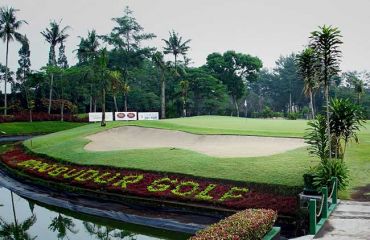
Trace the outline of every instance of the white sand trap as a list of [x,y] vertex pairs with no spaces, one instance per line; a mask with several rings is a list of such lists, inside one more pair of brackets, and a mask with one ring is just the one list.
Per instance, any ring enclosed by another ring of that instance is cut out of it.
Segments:
[[217,157],[245,157],[266,156],[281,153],[290,150],[305,146],[304,140],[295,138],[258,137],[252,136],[215,135],[201,135],[193,134],[177,131],[149,128],[126,126],[124,127],[114,128],[109,130],[88,136],[87,137],[91,142],[86,145],[85,149],[91,151],[106,151],[119,150],[140,149],[163,148],[178,148],[190,150],[212,156]]

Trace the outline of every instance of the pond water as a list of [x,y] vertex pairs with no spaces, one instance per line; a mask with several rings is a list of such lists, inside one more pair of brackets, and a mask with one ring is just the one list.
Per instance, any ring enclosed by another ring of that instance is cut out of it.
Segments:
[[133,240],[170,239],[186,239],[190,236],[187,234],[162,230],[131,224],[91,216],[57,208],[32,201],[21,197],[0,185],[0,239],[8,239],[25,240],[29,239],[50,240],[58,239],[81,240],[89,239],[108,240],[122,239]]

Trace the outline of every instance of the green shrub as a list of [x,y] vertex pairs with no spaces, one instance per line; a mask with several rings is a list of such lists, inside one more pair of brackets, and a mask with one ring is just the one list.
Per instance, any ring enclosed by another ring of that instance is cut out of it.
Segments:
[[322,162],[317,166],[315,170],[314,185],[315,185],[317,189],[321,189],[321,187],[326,186],[331,186],[331,182],[332,177],[337,177],[338,181],[338,190],[343,190],[347,188],[349,181],[349,170],[344,161],[339,159],[330,159],[323,162]]
[[322,161],[324,161],[329,158],[328,144],[328,140],[326,132],[327,127],[326,124],[326,118],[322,115],[317,115],[316,118],[308,122],[309,129],[307,129],[307,132],[304,138],[306,143],[309,144],[308,150],[310,155],[319,157]]
[[287,119],[290,120],[294,120],[298,119],[298,118],[300,114],[297,112],[291,112],[287,114]]
[[277,217],[277,213],[273,210],[261,209],[246,209],[235,214],[217,223],[212,225],[205,229],[198,232],[195,236],[190,238],[190,240],[223,240],[234,239],[253,240],[262,239],[267,232],[271,230]]

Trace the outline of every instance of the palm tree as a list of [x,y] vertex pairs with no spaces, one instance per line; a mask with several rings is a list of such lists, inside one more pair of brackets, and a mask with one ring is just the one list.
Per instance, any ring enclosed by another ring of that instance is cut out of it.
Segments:
[[165,94],[166,84],[165,78],[165,74],[167,67],[165,62],[163,58],[163,54],[161,52],[157,52],[152,56],[152,60],[155,65],[160,71],[161,77],[160,76],[161,88],[161,118],[164,119],[166,118]]
[[[330,125],[329,92],[330,80],[339,73],[340,69],[339,68],[340,63],[342,54],[339,46],[343,43],[341,39],[341,33],[339,29],[331,26],[324,25],[317,30],[311,33],[310,40],[311,38],[310,47],[314,49],[318,65],[317,69],[319,82],[324,86],[325,97],[326,103],[326,110],[327,134],[329,142],[328,145],[330,150],[331,148]],[[331,157],[331,151],[329,157]]]
[[111,71],[109,74],[111,82],[111,89],[113,96],[114,104],[116,113],[117,112],[119,111],[117,103],[116,95],[118,94],[122,87],[122,83],[123,84],[121,80],[122,79],[122,75],[121,72],[117,71]]
[[190,47],[188,45],[191,40],[192,39],[189,39],[185,41],[182,40],[182,37],[178,36],[180,35],[173,30],[171,31],[173,32],[169,32],[170,36],[168,40],[164,39],[161,39],[165,42],[166,46],[164,48],[164,53],[166,54],[170,54],[174,55],[175,71],[177,75],[177,59],[178,55],[182,55],[185,56]]
[[[57,63],[56,60],[55,48],[57,44],[62,44],[69,35],[65,32],[71,27],[67,26],[63,28],[60,27],[60,21],[58,24],[55,20],[50,22],[50,27],[41,32],[42,35],[49,44],[50,44],[49,57],[48,65],[51,66],[56,66]],[[49,93],[49,99],[48,114],[50,114],[51,110],[52,92],[53,88],[53,84],[54,74],[51,74],[50,86]]]
[[84,38],[80,37],[80,44],[78,45],[78,49],[76,49],[77,53],[77,55],[80,64],[86,64],[90,67],[87,76],[90,76],[90,101],[89,99],[90,106],[89,108],[90,112],[93,112],[93,105],[94,107],[94,112],[96,112],[96,95],[94,89],[94,79],[91,75],[94,70],[94,61],[95,61],[98,54],[100,44],[98,40],[98,37],[95,30],[93,30],[88,32],[88,34],[87,38]]
[[315,119],[315,113],[313,103],[313,94],[318,85],[316,77],[316,73],[315,69],[316,65],[315,53],[313,49],[311,48],[306,48],[298,55],[297,56],[297,63],[299,71],[300,74],[304,82],[304,88],[303,90],[305,95],[309,97],[310,101],[309,103],[309,107],[311,111],[311,119]]
[[353,87],[355,92],[357,96],[357,104],[360,105],[361,97],[364,93],[365,89],[365,84],[363,80],[359,78],[359,73],[355,71],[353,72],[348,72],[343,74],[349,84],[350,87]]
[[16,31],[24,24],[27,24],[27,22],[23,20],[17,20],[16,15],[16,13],[18,10],[11,7],[2,7],[0,10],[0,37],[6,44],[6,64],[5,68],[6,70],[5,74],[4,93],[4,115],[7,115],[7,82],[9,71],[8,66],[9,44],[10,42],[15,40],[19,42],[23,42],[24,40],[23,35]]
[[106,126],[105,118],[106,106],[106,92],[110,84],[110,79],[106,77],[109,75],[109,70],[107,66],[108,62],[108,53],[106,48],[105,48],[101,50],[100,50],[97,58],[96,65],[97,73],[96,77],[98,78],[99,88],[102,92],[102,118],[101,125],[102,127]]
[[58,233],[57,235],[58,239],[63,239],[66,237],[67,233],[67,231],[69,231],[74,234],[78,233],[78,230],[75,230],[75,225],[72,219],[65,217],[63,217],[59,212],[59,215],[53,219],[51,223],[48,228],[50,230],[54,232],[57,231]]

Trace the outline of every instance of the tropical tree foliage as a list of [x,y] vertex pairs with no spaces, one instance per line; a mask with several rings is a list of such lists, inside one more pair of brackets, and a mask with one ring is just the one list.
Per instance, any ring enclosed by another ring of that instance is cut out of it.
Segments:
[[0,10],[0,37],[6,45],[6,56],[4,84],[4,115],[7,115],[7,80],[9,79],[8,56],[9,58],[9,43],[15,40],[19,42],[23,42],[25,40],[22,34],[17,31],[23,24],[27,24],[27,22],[23,20],[17,20],[16,14],[17,10],[11,7],[2,7]]
[[186,54],[190,48],[191,47],[187,45],[191,42],[191,39],[185,40],[183,40],[181,36],[173,30],[171,31],[173,32],[169,32],[170,35],[168,39],[161,39],[165,42],[164,53],[165,54],[172,54],[174,57],[174,63],[175,71],[177,74],[177,70],[178,56],[181,55],[185,58]]
[[309,97],[310,101],[309,103],[309,107],[311,112],[311,118],[314,119],[315,117],[315,112],[313,104],[313,96],[315,91],[319,86],[318,87],[318,82],[316,78],[316,64],[315,51],[311,48],[305,48],[301,53],[297,55],[297,63],[300,75],[303,79],[304,83],[304,88],[303,90],[305,95]]
[[[42,30],[41,34],[44,38],[50,45],[49,55],[48,66],[53,67],[55,67],[57,64],[55,49],[58,43],[62,46],[66,39],[69,35],[65,32],[70,28],[69,26],[61,27],[59,22],[58,24],[55,20],[49,23],[49,28],[46,28],[43,32]],[[49,100],[48,113],[50,114],[51,110],[52,96],[53,90],[54,74],[55,73],[51,72],[50,84],[49,89]],[[62,55],[60,60],[62,65],[66,65],[66,61]],[[64,47],[62,47],[62,51],[64,51]]]
[[329,141],[329,146],[331,145],[330,140],[330,126],[329,121],[330,117],[329,100],[329,88],[331,81],[340,71],[340,64],[342,53],[339,47],[343,44],[341,39],[342,37],[341,33],[339,29],[331,26],[324,25],[317,30],[312,32],[310,38],[311,39],[310,46],[315,52],[315,57],[317,60],[317,74],[319,82],[324,86],[326,105],[327,133]]

